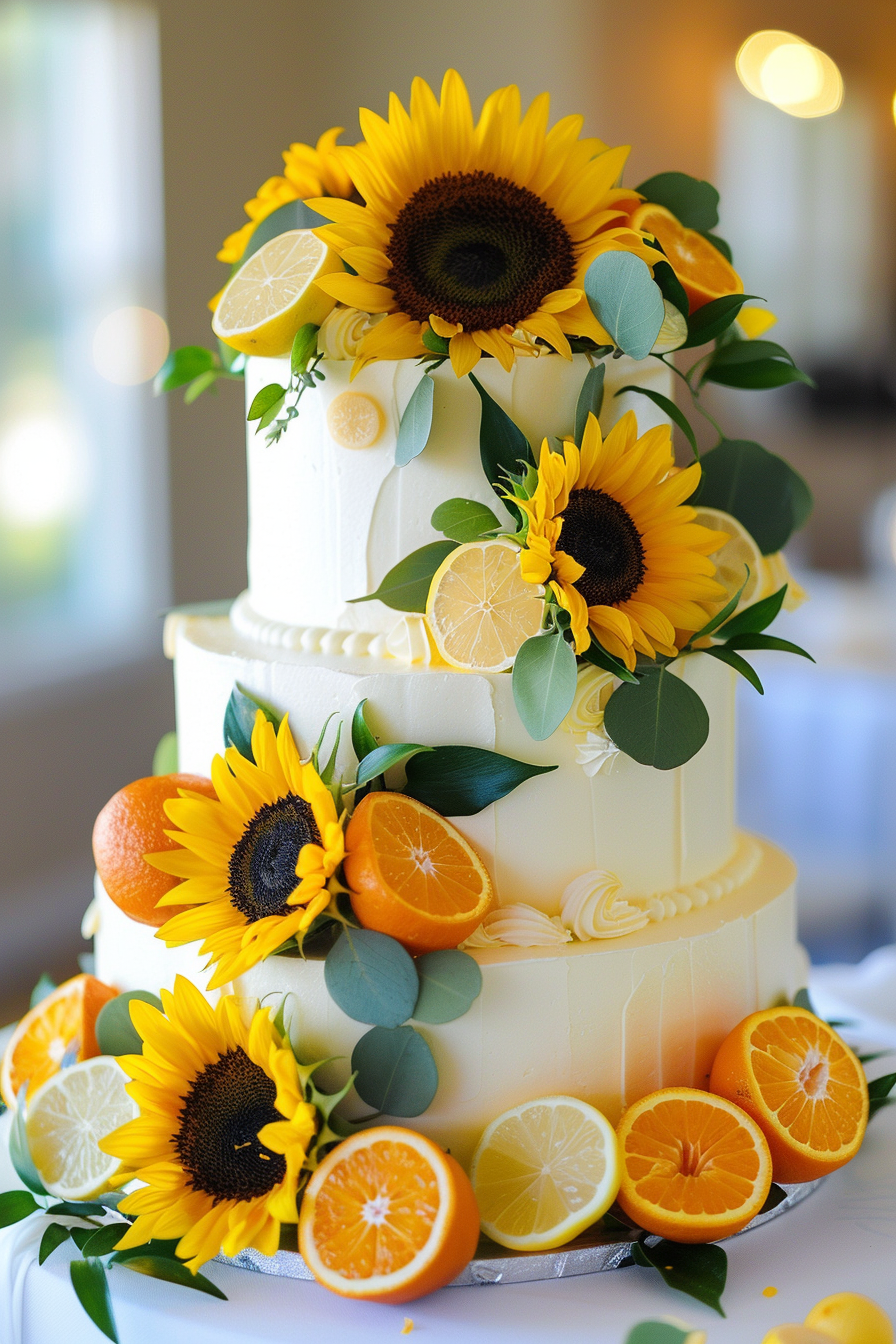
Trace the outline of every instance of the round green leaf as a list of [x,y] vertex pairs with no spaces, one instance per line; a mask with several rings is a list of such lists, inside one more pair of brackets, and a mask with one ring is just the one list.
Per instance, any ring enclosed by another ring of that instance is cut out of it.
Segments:
[[152,774],[156,776],[176,773],[178,769],[178,740],[176,731],[169,731],[163,735],[157,746],[153,757],[152,768]]
[[130,1015],[130,1005],[134,1000],[148,1003],[161,1010],[162,1004],[158,996],[148,991],[137,990],[119,994],[104,1005],[97,1018],[95,1029],[98,1046],[101,1054],[115,1056],[142,1053],[143,1042],[132,1023]]
[[324,969],[326,986],[331,997],[341,1010],[354,1020],[386,1028],[396,1027],[412,1016],[419,992],[419,979],[413,959],[397,940],[379,932],[346,927],[326,957]]
[[636,189],[647,201],[661,205],[675,215],[684,227],[702,232],[713,229],[718,223],[719,193],[710,183],[676,171],[668,171],[656,175],[642,182]]
[[811,507],[811,495],[804,481],[785,460],[752,441],[724,440],[702,457],[702,474],[699,489],[693,501],[700,507],[717,508],[729,513],[745,526],[754,538],[763,554],[770,554],[781,550],[792,533],[805,519]]
[[625,251],[608,251],[595,258],[585,274],[584,289],[592,311],[620,349],[636,360],[645,359],[656,341],[665,315],[662,293],[654,281],[646,262]]
[[363,1036],[356,1045],[352,1055],[351,1068],[356,1075],[354,1085],[356,1091],[363,1101],[383,1114],[399,1117],[412,1117],[423,1113],[432,1102],[438,1088],[438,1071],[429,1046],[419,1032],[408,1026],[389,1028],[377,1026]]
[[416,1020],[430,1024],[443,1024],[464,1015],[481,992],[482,974],[476,960],[464,951],[447,949],[425,954],[417,959],[416,966],[420,982],[420,990],[413,1016]]
[[577,666],[575,654],[560,632],[534,636],[525,641],[516,655],[512,675],[512,689],[517,710],[528,733],[536,741],[545,740],[559,726],[572,706],[577,683]]
[[606,708],[604,725],[612,741],[623,751],[639,763],[666,770],[682,765],[699,751],[708,736],[709,718],[704,703],[695,691],[665,666],[648,671],[637,684],[624,683],[611,695]]

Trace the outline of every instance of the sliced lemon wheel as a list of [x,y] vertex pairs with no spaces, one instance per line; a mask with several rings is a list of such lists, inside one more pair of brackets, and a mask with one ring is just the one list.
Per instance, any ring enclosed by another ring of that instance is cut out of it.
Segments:
[[[708,557],[716,566],[715,579],[726,588],[726,601],[730,600],[747,580],[736,609],[740,611],[758,599],[764,571],[763,557],[756,542],[744,526],[730,514],[716,508],[698,508],[694,521],[708,528],[728,533],[729,539],[720,549]],[[747,566],[750,572],[747,578]]]
[[327,410],[327,424],[331,436],[339,446],[352,449],[366,448],[374,444],[381,434],[385,418],[380,403],[368,394],[346,391],[336,396]]
[[606,1118],[592,1106],[573,1097],[555,1096],[531,1101],[505,1112],[487,1127],[474,1154],[471,1177],[480,1211],[482,1230],[496,1243],[514,1250],[546,1250],[565,1244],[600,1218],[612,1204],[619,1187],[620,1167],[616,1134]]
[[140,1108],[124,1089],[128,1079],[114,1058],[98,1056],[61,1070],[40,1087],[28,1101],[25,1128],[34,1164],[47,1190],[62,1200],[88,1200],[103,1192],[121,1167],[120,1159],[103,1154],[98,1143],[120,1126],[137,1117]]
[[257,251],[232,277],[221,293],[212,322],[212,330],[225,343],[246,354],[273,357],[289,353],[297,330],[307,323],[320,324],[335,305],[335,300],[318,288],[315,282],[319,277],[342,268],[341,258],[308,229],[287,231],[274,237]]
[[526,582],[520,571],[519,548],[507,539],[465,543],[448,555],[434,576],[430,588],[426,613],[433,639],[440,655],[450,665],[460,671],[497,672],[508,669],[525,640],[539,632],[544,614],[544,587]]

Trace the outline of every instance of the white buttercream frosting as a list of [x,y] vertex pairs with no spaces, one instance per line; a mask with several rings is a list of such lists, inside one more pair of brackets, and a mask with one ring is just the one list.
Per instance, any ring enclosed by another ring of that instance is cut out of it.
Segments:
[[587,732],[584,742],[579,743],[576,748],[577,763],[581,765],[586,775],[591,779],[600,773],[609,774],[621,752],[602,727],[599,730]]
[[[387,636],[379,633],[356,630],[334,629],[321,626],[298,626],[261,617],[253,608],[248,593],[244,592],[235,601],[231,609],[230,618],[234,630],[246,639],[264,646],[314,654],[326,653],[332,655],[383,657],[387,652]],[[172,629],[172,640],[176,640],[177,627]],[[166,653],[168,653],[168,638],[166,621]]]
[[354,360],[357,356],[361,340],[375,323],[381,319],[381,315],[371,315],[352,307],[336,306],[325,319],[320,328],[318,335],[318,348],[328,359],[339,360]]
[[649,922],[649,916],[642,903],[629,899],[622,893],[620,880],[612,873],[596,870],[578,877],[567,886],[561,899],[561,921],[579,941],[589,941],[593,939],[619,937],[643,927]]
[[391,656],[404,663],[430,665],[433,652],[424,616],[411,613],[406,615],[399,620],[386,638],[386,650]]
[[522,902],[501,907],[489,914],[477,930],[466,940],[465,947],[487,947],[499,944],[518,947],[538,947],[557,946],[572,940],[572,935],[563,925],[558,917],[551,917],[529,905]]

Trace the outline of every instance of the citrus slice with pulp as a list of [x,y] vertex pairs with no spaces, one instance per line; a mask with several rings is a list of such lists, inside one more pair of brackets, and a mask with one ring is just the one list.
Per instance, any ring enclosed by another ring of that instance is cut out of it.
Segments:
[[100,1056],[71,1066],[54,1075],[29,1097],[25,1127],[33,1162],[47,1190],[61,1200],[89,1200],[104,1191],[122,1166],[120,1160],[101,1151],[98,1143],[116,1129],[137,1117],[140,1108],[126,1091],[127,1076],[114,1058]]
[[600,1111],[582,1101],[566,1096],[552,1096],[528,1102],[505,1112],[486,1128],[473,1157],[471,1175],[484,1233],[500,1245],[517,1250],[547,1250],[567,1243],[606,1213],[618,1193],[620,1170],[617,1141],[613,1128]]
[[523,642],[540,631],[544,615],[544,587],[525,581],[520,570],[520,548],[505,539],[465,543],[448,555],[434,575],[428,597],[426,614],[436,647],[444,660],[459,671],[499,672],[510,668]]
[[343,392],[334,398],[327,409],[327,425],[331,436],[339,446],[352,449],[360,449],[372,446],[380,436],[384,421],[382,409],[378,401],[367,394],[355,392]]
[[824,1298],[815,1305],[805,1318],[804,1327],[818,1331],[826,1339],[833,1339],[839,1344],[894,1344],[894,1330],[890,1319],[879,1305],[865,1296],[851,1292],[840,1292]]
[[492,904],[493,894],[491,879],[478,855],[458,829],[431,808],[404,794],[381,791],[368,794],[357,806],[346,830],[344,872],[355,914],[364,927],[393,936],[414,954],[456,947],[477,928]]
[[716,567],[715,580],[726,588],[726,597],[720,606],[729,600],[744,586],[735,611],[739,611],[758,599],[760,586],[763,578],[763,557],[757,544],[746,528],[731,515],[719,509],[698,507],[693,522],[713,530],[728,533],[728,540],[716,551],[708,557]]
[[772,1155],[775,1181],[787,1183],[805,1182],[832,1172],[854,1157],[864,1137],[869,1111],[868,1089],[864,1069],[852,1051],[830,1026],[805,1009],[785,1005],[749,1015],[725,1038],[715,1058],[710,1077],[710,1090],[735,1102],[751,1115],[765,1134]]
[[10,1110],[15,1108],[20,1090],[27,1082],[29,1108],[35,1090],[64,1066],[99,1054],[95,1033],[95,1023],[101,1007],[117,994],[116,990],[90,975],[81,974],[63,983],[43,999],[20,1020],[6,1047],[0,1069],[0,1094]]
[[397,1126],[379,1126],[356,1134],[334,1148],[311,1176],[302,1200],[299,1225],[299,1249],[316,1280],[328,1289],[346,1297],[393,1303],[409,1301],[445,1286],[460,1273],[475,1253],[479,1235],[479,1215],[470,1182],[457,1161],[424,1136]]
[[710,301],[727,294],[743,293],[743,282],[731,264],[721,252],[699,232],[684,227],[674,215],[664,207],[647,201],[631,215],[631,226],[635,229],[651,234],[657,239],[688,297],[691,314]]
[[246,354],[272,357],[287,354],[299,329],[307,323],[320,324],[335,305],[335,301],[314,284],[318,277],[342,269],[341,259],[309,229],[287,231],[274,237],[255,252],[231,278],[221,293],[212,322],[212,330],[226,344]]
[[679,1242],[693,1243],[713,1241],[738,1233],[759,1213],[768,1195],[772,1178],[772,1165],[768,1145],[757,1122],[729,1100],[691,1088],[664,1088],[631,1105],[621,1118],[617,1131],[622,1169],[618,1202],[628,1216],[648,1232]]

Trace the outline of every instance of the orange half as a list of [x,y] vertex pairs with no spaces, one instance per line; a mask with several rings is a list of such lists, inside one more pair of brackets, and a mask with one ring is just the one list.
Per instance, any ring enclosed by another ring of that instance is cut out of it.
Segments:
[[449,1284],[473,1257],[479,1237],[479,1215],[471,1183],[457,1162],[424,1136],[397,1126],[380,1126],[358,1133],[334,1148],[312,1175],[302,1199],[299,1227],[299,1249],[317,1282],[345,1297],[395,1303],[407,1302]]
[[648,202],[639,207],[631,217],[631,226],[654,236],[660,244],[688,297],[691,312],[695,311],[711,300],[724,295],[743,292],[743,282],[732,266],[718,249],[696,230],[685,228],[669,210],[659,205]]
[[0,1093],[7,1107],[15,1109],[20,1089],[27,1083],[29,1096],[64,1066],[99,1055],[95,1032],[95,1023],[101,1007],[118,992],[90,975],[82,974],[63,983],[42,1000],[21,1019],[7,1045],[0,1070]]

